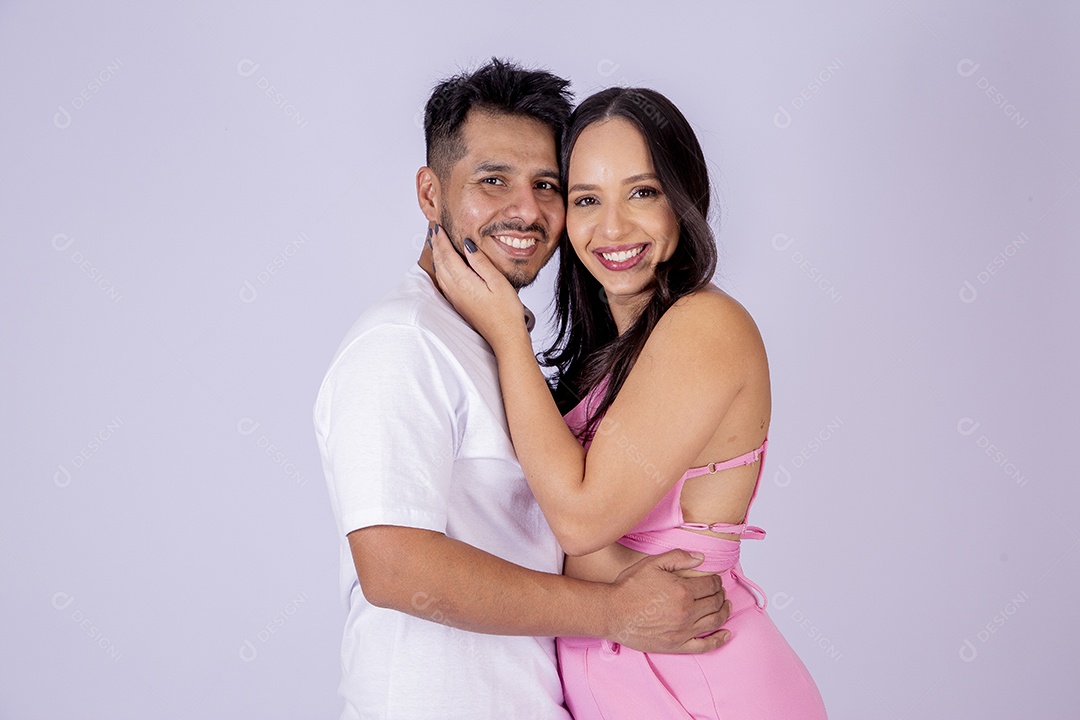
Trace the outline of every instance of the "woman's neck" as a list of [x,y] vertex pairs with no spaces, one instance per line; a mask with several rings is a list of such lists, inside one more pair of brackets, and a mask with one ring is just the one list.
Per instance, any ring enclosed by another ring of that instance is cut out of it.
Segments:
[[616,326],[618,335],[623,335],[636,321],[654,294],[650,290],[633,296],[615,297],[604,295],[607,299],[609,311]]

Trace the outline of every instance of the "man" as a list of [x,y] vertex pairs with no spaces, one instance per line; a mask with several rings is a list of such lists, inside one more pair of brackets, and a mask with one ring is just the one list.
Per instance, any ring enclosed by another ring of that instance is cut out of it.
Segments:
[[[695,653],[719,646],[728,633],[696,638],[720,627],[728,615],[718,577],[683,578],[670,571],[696,566],[698,560],[680,551],[642,560],[609,585],[561,577],[563,555],[535,502],[515,458],[500,397],[494,356],[484,341],[456,313],[435,287],[429,246],[396,291],[367,310],[343,340],[323,383],[315,407],[316,429],[335,516],[343,539],[341,581],[349,609],[342,646],[344,718],[565,718],[552,635],[603,637],[642,650]],[[565,208],[559,185],[557,145],[570,110],[567,82],[545,72],[528,71],[496,60],[476,71],[437,85],[424,113],[428,164],[417,172],[417,195],[431,232],[445,232],[457,247],[470,236],[518,288],[529,284],[552,255],[564,228]]]

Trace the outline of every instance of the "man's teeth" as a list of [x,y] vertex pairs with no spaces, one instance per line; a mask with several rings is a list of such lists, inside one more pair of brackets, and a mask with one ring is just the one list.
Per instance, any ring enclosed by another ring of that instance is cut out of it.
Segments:
[[601,253],[602,257],[609,261],[616,262],[623,262],[639,254],[644,248],[644,246],[639,246],[633,249],[609,253]]
[[521,238],[509,236],[495,236],[496,240],[504,244],[517,249],[526,249],[531,247],[537,243],[536,238]]

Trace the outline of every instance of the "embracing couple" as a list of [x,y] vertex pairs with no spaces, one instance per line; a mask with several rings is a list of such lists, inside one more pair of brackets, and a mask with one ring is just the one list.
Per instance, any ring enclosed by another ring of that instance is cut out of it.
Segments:
[[[429,230],[423,253],[395,291],[369,308],[344,338],[322,385],[315,408],[316,430],[342,544],[341,580],[348,611],[342,647],[344,718],[432,719],[461,718],[747,718],[796,720],[826,717],[813,679],[764,611],[765,596],[739,565],[740,539],[761,539],[765,532],[745,523],[761,474],[772,406],[765,348],[751,316],[712,283],[717,253],[707,217],[711,195],[706,163],[690,124],[670,101],[651,89],[610,88],[587,98],[572,113],[567,81],[496,60],[435,87],[424,112],[427,164],[416,173],[417,196]],[[560,245],[555,344],[541,356],[552,378],[542,372],[529,339],[532,317],[516,293],[531,282]]]

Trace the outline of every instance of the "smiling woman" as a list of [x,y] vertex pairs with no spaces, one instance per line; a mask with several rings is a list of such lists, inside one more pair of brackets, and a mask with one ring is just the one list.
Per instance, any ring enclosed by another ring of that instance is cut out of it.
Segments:
[[[707,286],[715,271],[717,254],[713,233],[708,223],[711,196],[707,166],[696,135],[677,107],[657,91],[641,88],[610,88],[593,95],[578,106],[562,143],[562,166],[565,183],[569,188],[567,222],[575,252],[562,252],[556,302],[558,336],[543,360],[557,370],[560,381],[556,399],[564,412],[572,408],[584,393],[608,377],[607,390],[593,417],[599,417],[610,407],[659,318],[677,299]],[[631,240],[654,246],[653,258],[623,277],[615,265],[599,276],[595,271],[604,255],[578,252],[579,243],[593,244],[591,250],[633,251]],[[605,306],[592,301],[597,297],[605,298]]]
[[579,134],[570,162],[567,228],[576,256],[592,276],[603,285],[611,314],[618,330],[625,331],[648,297],[658,265],[670,259],[678,243],[680,225],[656,175],[645,139],[633,124],[621,117],[591,124]]
[[765,349],[753,319],[739,303],[711,283],[717,253],[708,223],[709,183],[703,155],[687,119],[656,91],[614,88],[587,98],[572,116],[562,154],[568,189],[567,232],[572,248],[563,252],[558,294],[559,337],[550,358],[557,371],[558,395],[577,400],[562,417],[519,321],[520,302],[500,272],[500,253],[466,243],[472,273],[437,232],[433,249],[441,289],[494,350],[513,445],[534,496],[567,555],[564,574],[591,582],[612,582],[635,563],[677,548],[701,553],[704,561],[685,575],[719,574],[731,607],[728,643],[698,656],[642,652],[611,641],[587,637],[558,637],[559,664],[567,706],[578,720],[618,717],[710,718],[753,717],[777,720],[822,720],[826,710],[811,675],[765,611],[765,592],[745,576],[740,563],[741,540],[764,539],[764,531],[746,522],[761,478],[771,412],[771,387]]

